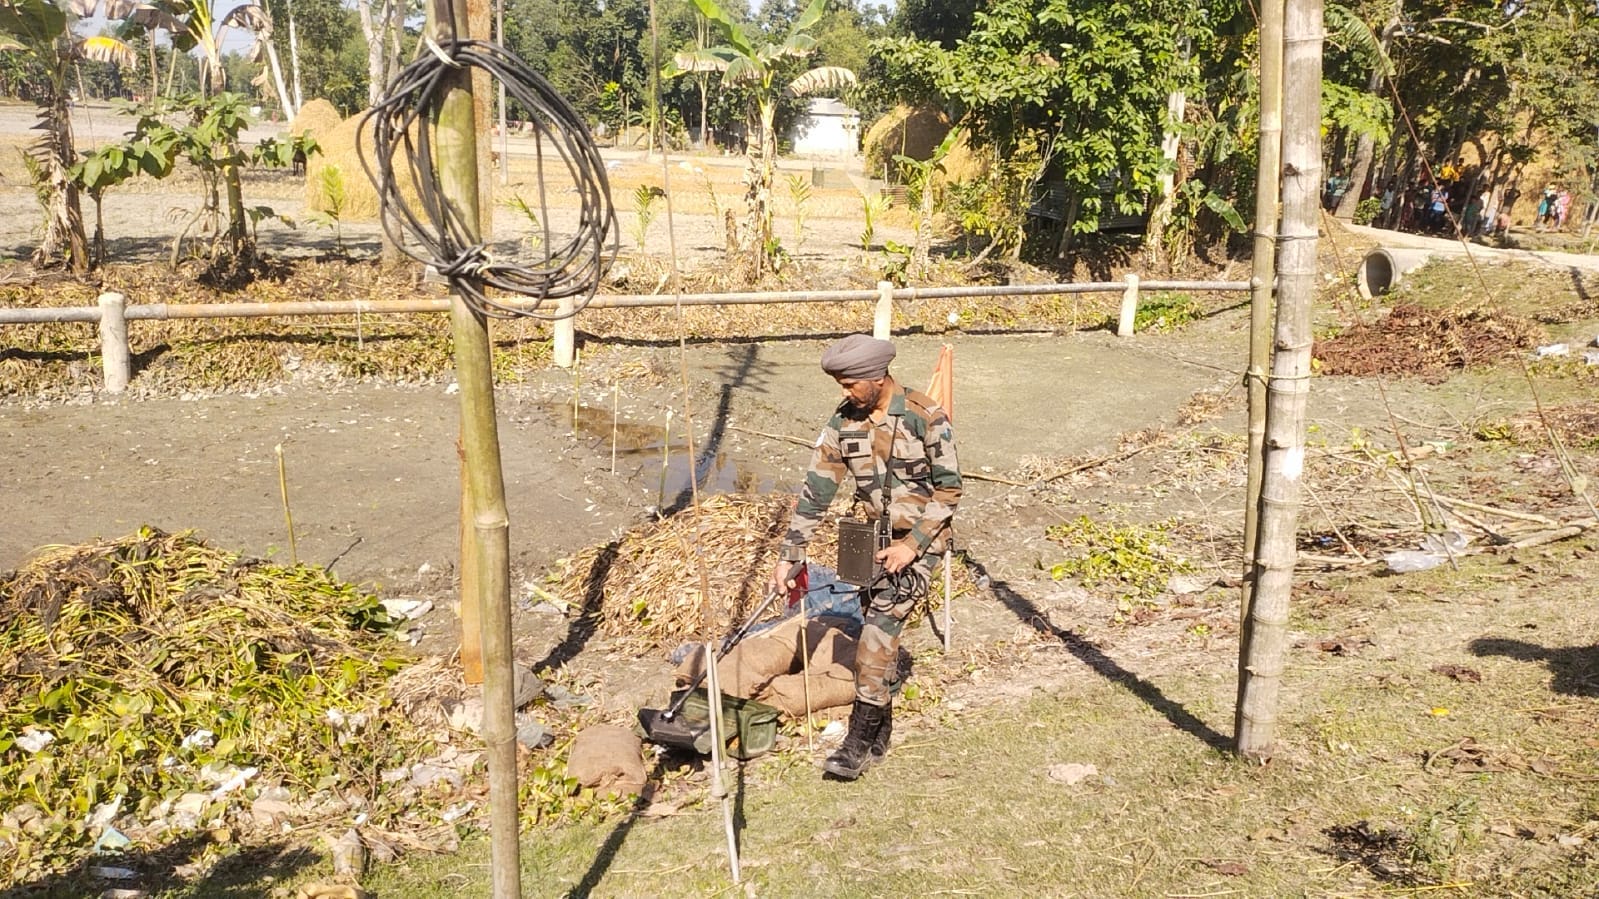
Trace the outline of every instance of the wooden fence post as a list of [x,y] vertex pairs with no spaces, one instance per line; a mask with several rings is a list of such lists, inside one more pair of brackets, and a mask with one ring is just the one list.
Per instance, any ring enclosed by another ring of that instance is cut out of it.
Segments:
[[874,310],[873,335],[876,339],[886,340],[890,338],[893,309],[893,294],[894,284],[890,281],[885,280],[878,283],[880,295]]
[[553,323],[553,353],[555,365],[562,368],[571,368],[575,360],[575,318],[572,314],[573,310],[573,300],[569,297],[563,297],[557,300],[557,310],[563,316]]
[[1125,277],[1127,287],[1123,295],[1117,332],[1117,337],[1128,337],[1133,335],[1136,315],[1139,298],[1139,287],[1140,279],[1136,274],[1128,273]]
[[110,292],[99,295],[98,301],[101,314],[99,324],[104,382],[104,392],[112,394],[120,394],[127,388],[130,378],[130,356],[126,318],[126,296],[120,293]]

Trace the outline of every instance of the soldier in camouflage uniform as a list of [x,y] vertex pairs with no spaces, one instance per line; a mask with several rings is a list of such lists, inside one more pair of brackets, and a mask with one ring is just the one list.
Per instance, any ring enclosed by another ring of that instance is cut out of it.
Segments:
[[886,754],[892,727],[891,699],[898,686],[898,644],[904,623],[916,603],[927,595],[932,563],[947,547],[952,517],[962,492],[953,432],[945,412],[927,395],[899,384],[887,371],[895,352],[892,343],[854,334],[831,345],[822,357],[822,368],[837,380],[846,397],[820,434],[772,579],[773,588],[788,586],[791,566],[805,559],[805,549],[847,474],[854,479],[856,498],[868,504],[874,518],[882,515],[885,492],[893,543],[876,555],[885,575],[862,596],[864,623],[856,654],[856,697],[845,742],[823,765],[826,773],[852,781]]

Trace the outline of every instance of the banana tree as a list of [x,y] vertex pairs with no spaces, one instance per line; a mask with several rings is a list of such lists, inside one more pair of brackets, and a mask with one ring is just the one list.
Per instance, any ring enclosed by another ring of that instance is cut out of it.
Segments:
[[[693,0],[697,11],[719,32],[724,44],[678,55],[666,74],[673,77],[697,72],[720,71],[723,82],[750,87],[757,117],[755,139],[750,141],[746,199],[748,214],[740,245],[751,264],[751,280],[758,280],[771,266],[781,250],[774,236],[771,195],[777,151],[774,123],[779,97],[778,79],[791,60],[801,60],[813,53],[818,43],[809,31],[819,23],[828,0],[814,0],[792,25],[782,42],[758,42],[714,0]],[[781,87],[782,92],[795,97],[815,95],[857,83],[855,73],[844,67],[824,66],[808,70]]]
[[71,0],[63,6],[47,0],[10,0],[0,4],[0,51],[17,55],[35,65],[46,76],[48,85],[44,100],[40,103],[39,138],[23,153],[45,215],[44,233],[33,260],[40,265],[66,258],[75,272],[87,272],[90,262],[78,188],[69,172],[77,159],[70,117],[69,78],[76,61],[87,59],[131,68],[137,60],[130,46],[110,36],[78,37],[70,27],[76,19],[102,11],[107,19],[124,18],[137,3],[119,0],[85,0]]
[[259,81],[269,80],[286,117],[293,117],[297,108],[290,95],[272,36],[274,27],[273,19],[265,7],[258,3],[246,3],[236,6],[220,17],[216,16],[210,0],[155,0],[144,5],[129,22],[148,31],[163,30],[169,32],[174,48],[184,53],[200,51],[201,89],[205,95],[218,95],[227,89],[222,57],[222,48],[229,28],[238,28],[250,32],[254,40],[248,55],[252,62],[267,61]]

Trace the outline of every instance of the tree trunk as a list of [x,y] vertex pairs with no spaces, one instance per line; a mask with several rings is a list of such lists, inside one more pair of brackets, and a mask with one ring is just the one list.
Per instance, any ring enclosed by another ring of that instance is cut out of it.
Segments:
[[223,163],[222,173],[226,191],[228,221],[227,234],[228,248],[235,258],[242,258],[249,250],[249,237],[247,227],[247,219],[243,202],[241,178],[239,167],[233,162]]
[[1323,0],[1288,0],[1284,21],[1283,220],[1275,346],[1268,396],[1265,455],[1256,557],[1258,570],[1240,688],[1237,751],[1251,758],[1268,758],[1273,750],[1295,562],[1300,485],[1305,461],[1305,417],[1311,372],[1311,309],[1317,287],[1317,251],[1322,175],[1320,88],[1322,70]]
[[385,83],[385,32],[390,18],[388,7],[394,0],[385,0],[384,6],[379,8],[379,19],[374,19],[371,0],[355,0],[363,35],[367,45],[367,64],[369,81],[368,92],[368,106],[375,106],[382,95]]
[[[1162,151],[1166,166],[1160,177],[1159,197],[1145,232],[1145,256],[1152,268],[1164,268],[1169,272],[1173,261],[1170,257],[1166,231],[1170,226],[1175,209],[1176,165],[1181,144],[1180,128],[1186,113],[1186,93],[1178,89],[1168,95],[1168,122],[1163,136]],[[1193,223],[1189,222],[1188,227],[1192,229]]]
[[91,196],[95,206],[95,224],[92,247],[91,267],[98,267],[104,265],[105,259],[105,251],[103,229],[103,194],[97,193]]
[[296,114],[304,106],[301,78],[300,62],[296,23],[293,12],[292,0],[288,0],[287,7],[290,65],[294,103]]
[[[1352,220],[1360,201],[1375,153],[1375,138],[1369,134],[1363,134],[1358,137],[1348,193],[1344,195],[1334,212],[1335,217],[1344,220]],[[1379,38],[1379,46],[1385,60],[1394,35],[1403,27],[1402,17],[1403,0],[1397,0]],[[1366,92],[1376,97],[1382,86],[1384,78],[1380,62],[1369,75]]]
[[[355,0],[363,35],[366,41],[369,83],[368,90],[368,106],[374,106],[381,98],[387,83],[388,62],[391,57],[388,42],[398,4],[395,0],[381,0],[377,18],[374,19],[371,0]],[[380,205],[379,214],[380,221],[381,263],[386,267],[400,264],[404,258],[401,247],[390,234],[398,230],[394,215],[385,205]],[[386,184],[378,185],[380,197],[387,192]]]
[[44,231],[39,248],[33,256],[37,264],[52,264],[65,256],[74,272],[83,273],[89,269],[89,251],[83,223],[79,190],[66,171],[76,156],[66,82],[68,61],[64,40],[57,40],[57,75],[51,81],[52,88],[45,118],[50,126],[44,138],[43,176],[49,187]]
[[934,212],[934,172],[932,164],[928,164],[921,178],[918,216],[916,226],[915,241],[909,267],[911,274],[917,278],[925,278],[930,265],[930,246],[932,238],[932,223]]
[[174,48],[169,48],[168,63],[168,70],[166,82],[166,90],[164,96],[170,97],[173,92],[178,56],[181,54]]
[[700,90],[700,146],[702,150],[708,149],[708,75],[700,74],[698,79]]
[[776,143],[773,129],[776,107],[775,100],[762,100],[759,104],[759,131],[752,146],[746,198],[749,217],[747,243],[744,248],[751,265],[751,282],[758,281],[767,270],[772,260],[772,226],[771,191],[775,169]]
[[286,122],[294,118],[299,108],[289,93],[287,85],[284,79],[282,69],[276,46],[272,43],[270,33],[262,36],[274,85]]

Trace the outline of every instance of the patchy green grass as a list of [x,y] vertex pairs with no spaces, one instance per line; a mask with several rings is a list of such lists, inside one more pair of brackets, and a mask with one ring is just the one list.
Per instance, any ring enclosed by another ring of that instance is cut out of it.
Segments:
[[1170,293],[1162,292],[1153,295],[1139,303],[1134,322],[1135,331],[1163,333],[1178,330],[1201,316],[1204,311],[1194,296],[1184,293]]

